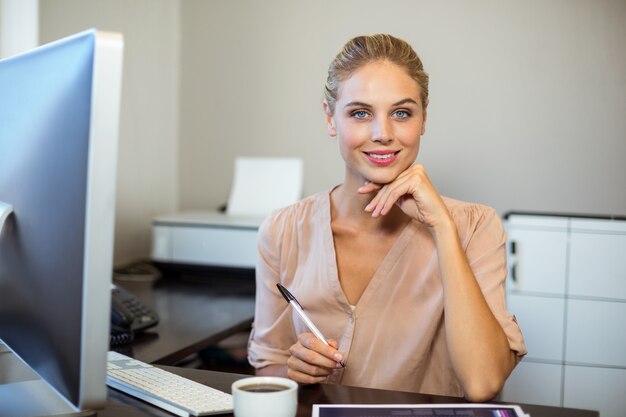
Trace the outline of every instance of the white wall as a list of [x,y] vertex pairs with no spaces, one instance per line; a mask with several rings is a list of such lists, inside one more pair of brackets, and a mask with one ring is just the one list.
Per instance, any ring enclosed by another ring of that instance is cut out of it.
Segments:
[[37,46],[39,41],[38,20],[38,12],[39,0],[0,0],[0,58],[5,58],[28,50]]
[[626,214],[626,116],[626,2],[617,0],[446,1],[325,0],[312,2],[237,0],[187,0],[181,3],[183,36],[181,73],[180,202],[182,208],[215,207],[227,198],[235,155],[296,155],[305,159],[305,193],[309,194],[342,182],[343,166],[333,141],[326,136],[320,104],[327,65],[347,39],[361,33],[389,32],[409,41],[421,56],[431,77],[431,99],[427,129],[419,159],[426,167],[438,189],[448,196],[490,204],[502,212],[512,209],[551,210],[574,212]]
[[626,214],[626,163],[626,47],[626,2],[619,0],[440,1],[436,0],[324,0],[309,2],[286,0],[44,0],[40,4],[41,41],[47,41],[93,26],[125,33],[126,43],[115,260],[117,264],[149,254],[151,216],[179,209],[214,208],[226,201],[231,184],[233,160],[238,155],[301,156],[305,161],[305,195],[324,190],[343,180],[343,165],[334,141],[326,135],[320,104],[327,65],[346,40],[360,33],[390,32],[409,41],[420,54],[431,77],[431,105],[419,160],[425,165],[440,192],[453,197],[490,204],[501,212],[513,209]]
[[179,0],[105,0],[46,0],[40,2],[40,31],[42,44],[91,27],[123,33],[125,42],[121,122],[118,163],[117,200],[115,246],[115,263],[120,264],[139,258],[147,258],[150,252],[151,218],[157,214],[174,211],[177,207],[178,168],[177,164],[179,57]]

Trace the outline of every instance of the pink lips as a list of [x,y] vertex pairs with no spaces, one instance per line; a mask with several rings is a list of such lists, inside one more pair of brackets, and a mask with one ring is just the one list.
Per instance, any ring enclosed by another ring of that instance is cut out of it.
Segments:
[[393,163],[397,158],[399,152],[387,151],[374,151],[370,152],[365,152],[365,156],[369,161],[378,166],[387,166]]

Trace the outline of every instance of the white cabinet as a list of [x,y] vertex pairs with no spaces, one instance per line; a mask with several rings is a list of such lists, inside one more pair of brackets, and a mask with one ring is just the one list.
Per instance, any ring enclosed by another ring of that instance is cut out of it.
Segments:
[[523,402],[601,410],[601,417],[621,417],[626,405],[626,324],[622,324],[626,318],[626,218],[581,217],[562,215],[511,213],[507,217],[509,276],[507,280],[507,301],[510,312],[515,314],[524,334],[528,353],[509,378],[501,394],[501,400],[509,402]]
[[564,397],[563,406],[567,407],[600,410],[600,417],[623,417],[626,394],[626,369],[592,367],[584,366],[565,366],[564,391]]
[[[561,381],[563,365],[530,362],[526,360],[519,363],[507,380],[501,395],[501,400],[507,402],[528,403],[552,406],[561,406]],[[541,385],[528,383],[530,381],[541,381]]]
[[509,231],[510,248],[516,252],[510,256],[510,275],[509,286],[512,290],[550,294],[563,294],[565,290],[567,235],[566,225],[559,227],[532,229],[514,228]]
[[583,223],[579,221],[572,224],[572,232],[570,246],[570,260],[569,293],[573,295],[600,297],[621,300],[626,300],[626,230],[617,227],[612,232],[604,230],[600,232],[587,229],[594,224]]
[[565,300],[561,298],[555,298],[509,294],[507,301],[509,310],[515,314],[519,325],[522,330],[528,349],[527,359],[538,359],[558,361],[562,361],[563,357],[564,341],[564,308]]
[[580,364],[615,366],[626,369],[626,302],[610,302],[589,300],[572,299],[568,301],[567,323],[566,362]]

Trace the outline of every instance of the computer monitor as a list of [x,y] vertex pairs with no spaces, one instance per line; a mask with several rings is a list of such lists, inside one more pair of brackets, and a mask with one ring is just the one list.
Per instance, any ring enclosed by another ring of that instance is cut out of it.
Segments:
[[108,347],[115,202],[116,163],[121,87],[123,39],[121,35],[90,30],[35,49],[0,62],[0,339],[39,376],[38,380],[0,384],[0,415],[23,415],[25,409],[32,409],[32,414],[90,414],[82,411],[100,408],[106,400],[106,358]]

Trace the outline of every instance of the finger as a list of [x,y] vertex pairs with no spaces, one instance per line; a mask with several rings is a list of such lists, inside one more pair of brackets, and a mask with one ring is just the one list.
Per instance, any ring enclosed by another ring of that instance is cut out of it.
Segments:
[[395,204],[406,214],[410,217],[420,222],[421,223],[425,223],[425,219],[421,208],[419,203],[410,195],[406,194],[398,199]]
[[359,187],[357,191],[358,193],[363,194],[368,194],[378,190],[382,187],[381,185],[368,181],[366,181],[363,186]]
[[309,373],[313,375],[317,375],[318,371],[312,369],[314,368],[323,368],[328,371],[329,371],[337,367],[337,361],[328,358],[314,351],[305,348],[300,345],[298,346],[294,345],[290,350],[291,358],[294,358],[294,366],[300,371]]
[[288,369],[301,374],[307,375],[314,378],[324,378],[329,375],[336,368],[328,368],[317,366],[302,360],[295,356],[290,356],[287,361]]
[[387,214],[392,209],[395,204],[405,196],[410,195],[416,202],[418,198],[417,194],[423,187],[428,180],[423,166],[418,164],[414,164],[403,172],[392,182],[386,185],[384,190],[381,190],[381,194],[377,202],[377,207],[371,213],[376,217]]
[[330,346],[337,350],[338,350],[338,342],[334,339],[329,339],[327,340]]
[[445,204],[425,173],[422,169],[418,174],[408,179],[407,188],[404,193],[397,198],[395,203],[403,212],[426,225],[431,226],[438,222],[436,219],[440,219],[449,215]]
[[[337,368],[345,368],[345,362],[342,354],[339,351],[339,356],[335,356],[334,359],[337,360],[336,367]],[[339,345],[337,341],[333,339],[329,339],[327,340],[330,346],[338,350],[339,349]]]
[[[287,372],[289,377],[303,383],[312,383],[323,382],[329,374],[330,375],[334,368],[328,368],[312,364],[306,361],[309,360],[315,360],[310,357],[306,360],[301,360],[302,353],[299,353],[301,349],[306,349],[298,342],[289,349],[293,356],[290,356],[287,361]],[[309,350],[309,352],[317,355],[318,354]]]
[[[296,347],[295,351],[299,358],[309,363],[329,368],[335,367],[337,363],[343,359],[341,355],[336,348],[327,345],[321,341],[311,333],[306,332],[299,335],[297,344],[291,347]],[[301,349],[298,345],[302,347]]]
[[389,199],[394,189],[397,189],[398,185],[407,183],[415,173],[414,165],[399,174],[397,178],[391,182],[381,187],[381,188],[377,194],[367,207],[372,214],[373,217],[377,217],[388,213],[399,196],[399,195],[392,201],[390,203]]
[[386,191],[388,186],[384,185],[385,186],[381,186],[377,193],[374,197],[368,204],[365,208],[365,211],[372,213],[372,217],[377,217],[373,215],[381,201],[381,200],[385,194]]
[[287,373],[287,377],[299,383],[306,384],[310,384],[321,383],[326,381],[327,377],[317,377],[306,374],[290,368],[289,367]]
[[400,176],[392,183],[388,185],[378,204],[377,210],[373,211],[378,215],[386,215],[401,198],[407,194],[412,195],[414,192],[416,186],[415,182],[417,180],[412,176],[406,175],[408,176]]
[[372,205],[370,206],[371,212],[372,217],[379,217],[381,214],[387,200],[388,200],[388,196],[390,188],[390,185],[388,184],[379,191],[374,200],[372,200]]
[[396,180],[382,188],[376,197],[376,206],[372,207],[372,217],[378,217],[387,214],[391,209],[397,200],[409,190],[410,178],[405,176],[399,176]]

